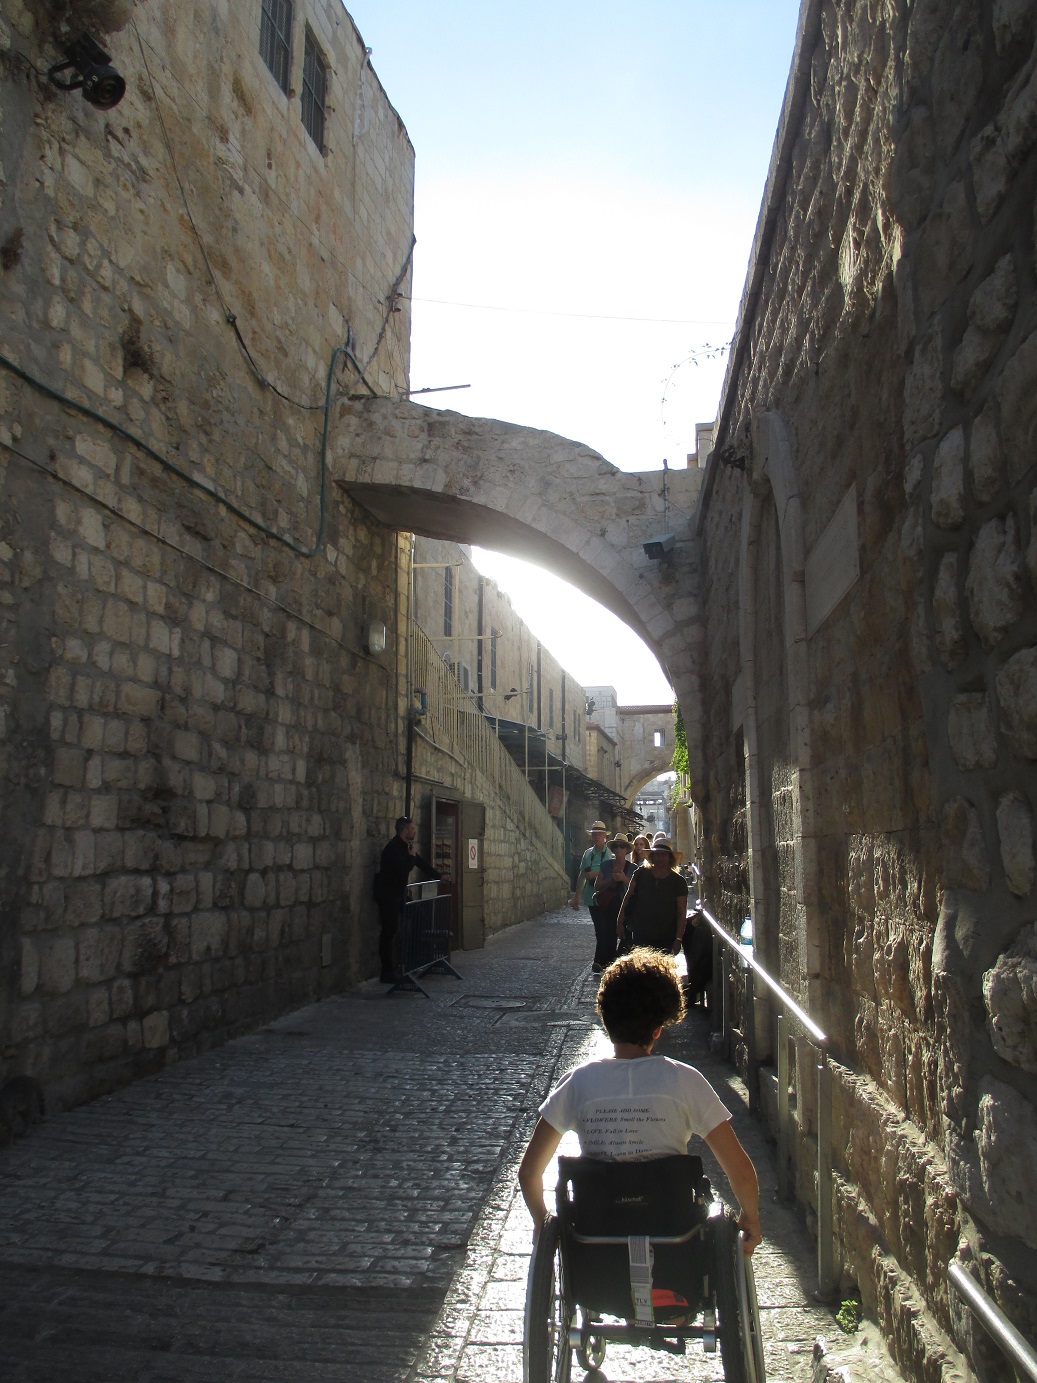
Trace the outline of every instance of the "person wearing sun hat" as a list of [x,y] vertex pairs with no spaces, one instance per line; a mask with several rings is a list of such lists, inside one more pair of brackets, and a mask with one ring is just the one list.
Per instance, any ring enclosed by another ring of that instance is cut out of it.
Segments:
[[617,917],[617,935],[621,938],[627,928],[634,946],[646,946],[676,955],[681,949],[687,922],[688,884],[676,867],[676,854],[672,843],[658,832],[649,851],[648,864],[638,868],[630,882]]
[[595,928],[596,944],[592,970],[600,974],[617,956],[617,917],[622,900],[635,868],[628,858],[630,842],[626,835],[618,833],[605,844],[613,857],[604,861],[598,874],[591,912]]
[[604,822],[600,819],[594,821],[587,832],[592,842],[581,858],[580,866],[570,904],[574,911],[578,910],[581,902],[587,905],[596,931],[600,925],[599,911],[593,899],[599,871],[606,860],[613,858],[606,844],[608,832]]
[[580,866],[570,904],[573,910],[578,910],[581,902],[590,907],[598,873],[604,860],[611,857],[606,844],[608,829],[601,819],[594,821],[587,832],[592,842],[581,858]]

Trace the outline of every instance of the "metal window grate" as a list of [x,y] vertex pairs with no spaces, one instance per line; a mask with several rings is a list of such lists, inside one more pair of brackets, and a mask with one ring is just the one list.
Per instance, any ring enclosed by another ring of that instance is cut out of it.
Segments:
[[289,91],[290,77],[291,37],[293,10],[292,0],[262,0],[260,44],[261,56],[283,92],[287,95]]
[[308,29],[305,35],[302,96],[302,114],[304,126],[318,148],[323,154],[325,142],[325,128],[327,93],[327,67]]

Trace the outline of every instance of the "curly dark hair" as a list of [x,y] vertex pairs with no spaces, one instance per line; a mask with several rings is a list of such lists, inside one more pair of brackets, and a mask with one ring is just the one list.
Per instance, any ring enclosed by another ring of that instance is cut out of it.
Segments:
[[602,976],[596,1007],[611,1041],[646,1046],[652,1041],[656,1029],[677,1023],[686,1015],[685,999],[674,959],[665,953],[647,948],[637,948],[609,966]]

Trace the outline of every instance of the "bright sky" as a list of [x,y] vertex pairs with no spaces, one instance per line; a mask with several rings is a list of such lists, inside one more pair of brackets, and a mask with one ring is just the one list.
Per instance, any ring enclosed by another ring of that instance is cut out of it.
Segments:
[[[549,430],[588,444],[625,471],[683,465],[694,444],[694,424],[715,417],[726,362],[718,351],[732,336],[794,42],[800,0],[642,0],[636,9],[612,0],[528,0],[524,5],[467,0],[349,0],[348,8],[372,53],[373,66],[407,128],[417,155],[411,388],[471,384],[468,390],[417,397],[419,402]],[[514,559],[475,550],[475,561],[504,588],[531,629],[583,684],[614,684],[623,703],[667,701],[673,696],[654,658],[625,626],[574,589]],[[591,651],[609,628],[623,631],[605,659]]]

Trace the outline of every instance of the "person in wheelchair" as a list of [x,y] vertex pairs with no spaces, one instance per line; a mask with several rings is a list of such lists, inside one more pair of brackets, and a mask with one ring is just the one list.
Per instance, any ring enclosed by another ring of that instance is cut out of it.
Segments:
[[644,947],[614,962],[603,974],[596,1007],[613,1047],[615,1057],[587,1062],[566,1075],[540,1107],[540,1116],[519,1167],[519,1187],[534,1224],[534,1243],[548,1214],[543,1187],[543,1177],[565,1131],[577,1131],[583,1156],[606,1160],[634,1161],[670,1155],[687,1155],[691,1138],[702,1137],[718,1161],[740,1206],[737,1224],[743,1232],[743,1250],[750,1255],[762,1240],[757,1173],[730,1124],[730,1114],[704,1076],[693,1066],[652,1053],[664,1027],[679,1022],[685,1014],[685,999],[673,957]]

